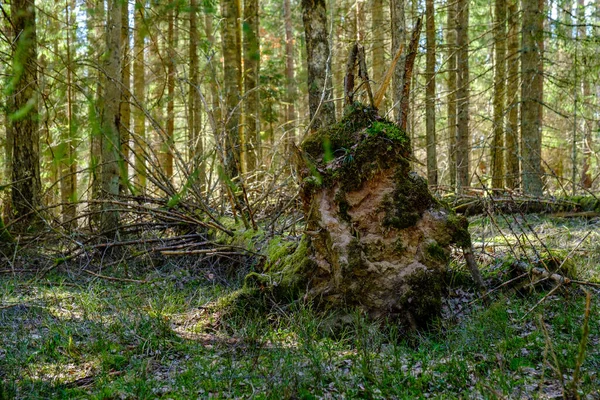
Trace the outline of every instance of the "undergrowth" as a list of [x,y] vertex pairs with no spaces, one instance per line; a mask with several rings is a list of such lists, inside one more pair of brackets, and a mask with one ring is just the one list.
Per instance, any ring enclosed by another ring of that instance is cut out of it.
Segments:
[[[527,289],[508,285],[492,292],[486,305],[478,299],[459,258],[453,259],[448,277],[449,290],[444,302],[444,316],[426,330],[412,333],[394,324],[370,321],[356,311],[341,321],[332,313],[319,313],[301,301],[288,305],[273,305],[267,317],[258,313],[236,314],[224,319],[213,305],[243,285],[241,277],[225,284],[215,275],[173,264],[149,271],[128,271],[147,283],[119,282],[65,272],[58,268],[41,279],[7,274],[0,277],[0,399],[37,398],[145,399],[162,397],[176,399],[199,398],[398,398],[402,399],[427,398],[552,398],[570,395],[592,399],[598,395],[600,363],[600,330],[598,292],[593,287],[587,289],[592,295],[587,342],[583,359],[579,348],[583,333],[585,302],[583,286],[567,286],[548,295],[553,285],[540,285]],[[570,255],[578,278],[597,281],[600,271],[593,233],[582,239],[594,222],[541,219],[528,221],[550,250],[564,250],[555,256],[564,258],[575,245],[579,250]],[[511,258],[536,258],[530,247],[522,246],[530,254],[521,254],[513,242],[510,250],[498,230],[508,230],[510,221],[492,223],[484,218],[473,221],[474,240],[487,282],[494,287],[509,279]],[[126,276],[117,265],[102,272],[108,276]],[[581,370],[576,383],[571,383],[578,364]],[[543,258],[545,249],[538,249],[537,257]]]

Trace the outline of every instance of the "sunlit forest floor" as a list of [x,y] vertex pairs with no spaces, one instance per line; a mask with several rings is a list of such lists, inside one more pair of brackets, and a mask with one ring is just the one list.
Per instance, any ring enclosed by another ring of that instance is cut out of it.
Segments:
[[[266,317],[246,313],[225,318],[211,306],[242,284],[233,272],[174,263],[129,267],[128,274],[147,283],[113,281],[82,274],[75,268],[62,267],[41,278],[0,275],[0,398],[95,398],[99,399],[190,398],[270,398],[274,399],[351,398],[535,399],[562,398],[567,393],[577,393],[583,399],[600,399],[600,311],[598,297],[600,291],[594,286],[573,283],[556,288],[554,281],[531,286],[515,278],[511,266],[517,257],[535,264],[545,259],[548,264],[563,262],[562,274],[587,282],[600,282],[600,219],[560,219],[534,215],[519,216],[477,217],[470,222],[474,243],[488,288],[493,289],[484,303],[473,287],[458,255],[453,259],[448,276],[449,289],[443,304],[443,317],[426,332],[408,332],[392,324],[370,322],[357,312],[342,325],[332,323],[332,314],[318,313],[301,303],[277,307]],[[123,268],[102,269],[103,276],[124,277]],[[586,291],[591,294],[590,318],[585,318]]]

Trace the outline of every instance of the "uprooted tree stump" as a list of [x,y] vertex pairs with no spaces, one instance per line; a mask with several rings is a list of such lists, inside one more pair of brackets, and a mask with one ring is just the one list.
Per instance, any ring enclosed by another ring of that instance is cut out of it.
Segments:
[[424,179],[410,170],[410,138],[394,124],[381,118],[374,109],[354,103],[342,121],[334,126],[318,131],[303,142],[297,156],[297,168],[301,183],[300,194],[303,204],[307,233],[293,254],[283,257],[275,251],[267,263],[263,274],[253,273],[246,278],[247,287],[261,288],[270,287],[277,296],[302,296],[325,308],[358,307],[374,318],[391,318],[400,320],[413,327],[423,326],[435,316],[440,314],[445,272],[452,243],[470,250],[470,239],[467,219],[457,215],[432,196]]

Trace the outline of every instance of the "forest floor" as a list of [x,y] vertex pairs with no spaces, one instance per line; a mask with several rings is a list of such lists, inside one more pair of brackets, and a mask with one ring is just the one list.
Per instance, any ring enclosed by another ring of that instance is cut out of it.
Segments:
[[[567,259],[568,273],[583,281],[600,282],[600,220],[562,219],[530,215],[472,219],[471,226],[475,247],[487,283],[492,291],[485,305],[475,293],[457,255],[450,266],[448,294],[444,300],[444,316],[426,332],[406,332],[392,324],[383,326],[368,321],[358,313],[341,329],[331,333],[327,315],[319,314],[302,304],[278,308],[267,317],[222,318],[209,310],[214,302],[238,288],[240,281],[222,280],[217,271],[181,265],[152,266],[136,274],[148,283],[119,282],[101,279],[72,270],[55,271],[41,279],[8,275],[0,276],[0,398],[94,398],[98,399],[191,398],[330,398],[403,398],[536,399],[563,398],[569,391],[584,399],[600,399],[600,291],[592,286],[571,283],[556,290],[553,282],[530,287],[514,282],[498,287],[511,279],[511,259],[525,257],[534,263],[552,253],[557,260]],[[123,270],[102,270],[103,275],[122,276]],[[586,318],[586,291],[591,294],[591,310]]]

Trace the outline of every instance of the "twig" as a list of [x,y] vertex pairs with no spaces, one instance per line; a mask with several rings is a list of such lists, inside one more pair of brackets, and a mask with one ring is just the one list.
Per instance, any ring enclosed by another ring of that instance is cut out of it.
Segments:
[[107,280],[111,281],[126,282],[135,283],[146,284],[150,282],[146,280],[138,280],[126,278],[121,278],[109,276],[98,274],[94,272],[87,269],[83,269],[83,271],[89,274],[98,278]]

